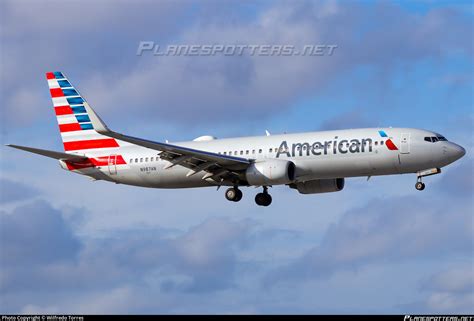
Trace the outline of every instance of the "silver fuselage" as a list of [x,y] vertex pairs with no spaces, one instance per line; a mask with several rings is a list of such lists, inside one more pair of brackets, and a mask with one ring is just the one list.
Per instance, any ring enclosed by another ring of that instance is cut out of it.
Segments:
[[[431,168],[440,168],[453,162],[465,154],[465,150],[454,142],[444,141],[429,142],[424,138],[438,135],[430,131],[410,128],[366,128],[276,135],[203,140],[173,143],[176,145],[211,152],[251,159],[257,162],[275,158],[292,161],[296,166],[296,182],[320,179],[412,173]],[[127,163],[118,165],[112,163],[107,166],[98,166],[80,172],[97,179],[103,179],[123,184],[156,188],[182,188],[216,186],[215,182],[203,179],[204,172],[188,177],[188,169],[178,165],[164,170],[168,162],[160,159],[158,151],[126,143],[117,150],[110,151],[110,155],[121,154]],[[89,151],[88,156],[106,156],[103,151]],[[396,149],[390,150],[386,140],[391,140]],[[381,130],[387,134],[387,138],[380,135]]]

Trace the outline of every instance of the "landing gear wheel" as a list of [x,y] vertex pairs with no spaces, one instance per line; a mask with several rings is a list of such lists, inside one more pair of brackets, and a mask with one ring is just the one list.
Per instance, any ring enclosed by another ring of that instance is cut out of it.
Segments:
[[265,192],[263,193],[258,193],[255,198],[255,201],[257,205],[262,206],[268,206],[271,204],[272,200],[272,199],[271,195]]
[[243,196],[243,195],[242,191],[235,187],[231,188],[228,188],[225,193],[225,196],[227,200],[237,202],[241,200]]
[[415,188],[420,191],[424,190],[425,188],[425,184],[421,182],[417,182],[415,185]]
[[236,189],[237,191],[237,195],[235,199],[234,198],[234,202],[238,202],[242,199],[243,195],[242,191],[240,189]]

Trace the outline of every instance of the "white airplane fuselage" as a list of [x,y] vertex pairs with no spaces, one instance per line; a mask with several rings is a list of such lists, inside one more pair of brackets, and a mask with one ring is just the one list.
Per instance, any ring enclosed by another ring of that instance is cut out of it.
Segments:
[[[465,153],[464,149],[457,144],[447,141],[427,142],[424,137],[435,137],[439,134],[424,130],[409,128],[370,128],[368,129],[355,129],[262,136],[216,139],[206,135],[202,141],[192,141],[173,143],[176,145],[220,154],[233,155],[253,159],[257,162],[263,162],[272,159],[288,160],[296,164],[295,182],[300,182],[323,179],[415,173],[426,169],[443,167],[455,161]],[[203,179],[205,172],[187,177],[188,169],[179,165],[164,169],[170,162],[160,159],[157,151],[135,145],[127,144],[109,156],[122,155],[127,164],[116,164],[112,161],[108,165],[91,168],[84,174],[101,179],[105,178],[117,183],[156,188],[182,188],[216,186],[216,182]],[[391,150],[386,146],[387,137],[397,146],[397,150]],[[104,156],[104,151],[99,151],[95,153],[91,151],[88,155]],[[390,136],[382,138],[378,132],[382,130]],[[233,185],[223,181],[223,185]]]

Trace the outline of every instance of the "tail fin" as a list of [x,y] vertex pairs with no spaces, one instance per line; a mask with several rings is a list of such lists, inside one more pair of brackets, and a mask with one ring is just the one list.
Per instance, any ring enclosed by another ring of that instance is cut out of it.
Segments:
[[74,152],[99,151],[103,149],[118,148],[120,145],[118,140],[100,134],[96,131],[108,130],[106,126],[96,113],[92,109],[85,100],[69,81],[62,72],[48,72],[46,75],[54,107],[65,152]]

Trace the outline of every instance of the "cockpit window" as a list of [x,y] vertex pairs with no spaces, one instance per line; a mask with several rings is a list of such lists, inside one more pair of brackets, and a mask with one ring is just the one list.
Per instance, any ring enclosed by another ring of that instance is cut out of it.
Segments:
[[448,140],[444,137],[440,135],[436,135],[438,136],[426,137],[424,137],[424,139],[425,141],[434,143],[440,141],[446,141]]

